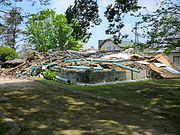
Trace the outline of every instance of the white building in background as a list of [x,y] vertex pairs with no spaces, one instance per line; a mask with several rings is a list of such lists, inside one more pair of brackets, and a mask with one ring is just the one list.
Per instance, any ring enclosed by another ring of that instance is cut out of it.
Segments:
[[124,47],[131,46],[133,45],[133,42],[129,41],[121,41],[121,43],[120,44],[116,44],[114,41],[114,38],[110,38],[103,40],[99,40],[98,43],[98,50],[108,51],[115,50],[123,50]]

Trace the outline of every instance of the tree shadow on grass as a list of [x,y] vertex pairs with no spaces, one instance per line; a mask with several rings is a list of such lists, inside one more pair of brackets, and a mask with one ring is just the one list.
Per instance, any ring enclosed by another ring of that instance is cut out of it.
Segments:
[[124,106],[114,103],[107,102],[102,100],[77,94],[72,93],[68,91],[67,92],[63,91],[59,88],[54,87],[35,82],[27,81],[22,82],[3,83],[3,95],[11,99],[10,100],[2,103],[0,105],[7,110],[6,112],[8,116],[15,120],[20,127],[21,131],[19,135],[81,135],[119,135],[126,134],[130,135],[137,134],[141,135],[156,134],[176,134],[180,131],[178,131],[177,121],[174,121],[169,117],[135,108]]
[[[113,98],[117,99],[121,101],[126,101],[130,103],[133,103],[162,109],[162,110],[174,113],[179,114],[180,110],[180,79],[163,79],[159,80],[143,81],[138,82],[122,83],[116,84],[104,85],[104,90],[102,85],[100,88],[99,86],[95,87],[88,87],[89,89],[84,91],[87,91],[91,93],[97,94],[101,96]],[[112,89],[108,88],[111,87]]]

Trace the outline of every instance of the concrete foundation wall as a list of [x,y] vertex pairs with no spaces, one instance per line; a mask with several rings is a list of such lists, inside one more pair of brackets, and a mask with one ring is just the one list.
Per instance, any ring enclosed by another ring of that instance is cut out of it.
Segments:
[[133,75],[132,79],[134,80],[141,79],[145,79],[147,75],[147,71],[145,70],[141,70],[140,73],[134,72],[133,71]]
[[74,80],[78,82],[89,83],[93,83],[108,82],[112,82],[125,80],[142,79],[146,78],[146,72],[147,71],[143,70],[139,73],[134,72],[130,71],[119,71],[111,70],[107,71],[101,70],[88,70],[84,71],[74,70],[64,70],[62,69],[59,73],[58,71],[58,76],[71,80]]

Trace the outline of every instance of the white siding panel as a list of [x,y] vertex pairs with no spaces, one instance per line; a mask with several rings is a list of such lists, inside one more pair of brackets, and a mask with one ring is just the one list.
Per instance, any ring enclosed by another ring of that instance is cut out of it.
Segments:
[[107,49],[113,50],[114,48],[115,45],[115,50],[119,50],[121,48],[115,44],[111,41],[107,41],[101,46],[101,50],[109,50]]

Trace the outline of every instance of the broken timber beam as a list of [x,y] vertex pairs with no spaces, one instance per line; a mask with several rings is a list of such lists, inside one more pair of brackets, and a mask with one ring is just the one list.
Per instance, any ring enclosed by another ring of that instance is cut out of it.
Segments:
[[133,68],[132,68],[128,66],[123,65],[118,63],[113,63],[113,64],[126,69],[136,72],[140,73],[140,70]]
[[103,70],[103,68],[101,67],[92,67],[78,66],[68,66],[64,68],[77,69],[90,69],[99,70]]
[[83,60],[81,59],[74,59],[70,60],[66,60],[63,62],[75,62]]

